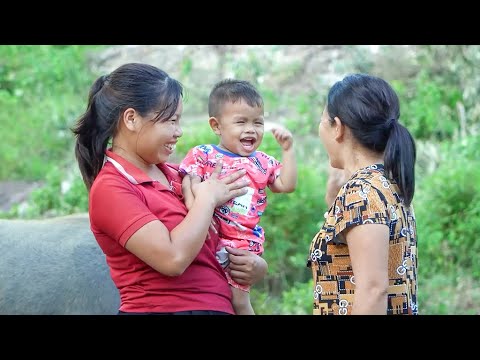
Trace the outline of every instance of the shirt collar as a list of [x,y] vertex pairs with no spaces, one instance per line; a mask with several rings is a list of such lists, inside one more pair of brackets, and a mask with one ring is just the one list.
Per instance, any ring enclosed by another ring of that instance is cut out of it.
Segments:
[[138,184],[146,182],[153,182],[153,180],[149,177],[144,172],[134,165],[119,155],[111,151],[111,149],[107,149],[105,153],[104,163],[109,162],[126,178],[133,184]]

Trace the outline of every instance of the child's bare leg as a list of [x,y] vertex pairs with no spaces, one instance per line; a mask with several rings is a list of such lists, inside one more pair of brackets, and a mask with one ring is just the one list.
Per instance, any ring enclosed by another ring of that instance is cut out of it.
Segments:
[[253,308],[250,302],[250,294],[248,291],[244,291],[235,287],[231,286],[232,293],[233,297],[232,300],[232,304],[237,315],[255,315]]

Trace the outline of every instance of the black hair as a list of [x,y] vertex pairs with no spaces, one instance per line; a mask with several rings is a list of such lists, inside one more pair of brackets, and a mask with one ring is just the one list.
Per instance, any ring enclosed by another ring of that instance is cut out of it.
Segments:
[[384,166],[387,175],[396,182],[406,205],[409,206],[414,196],[415,182],[415,174],[416,148],[414,140],[410,133],[403,125],[399,123],[400,111],[399,99],[392,87],[383,79],[365,74],[353,74],[347,76],[333,85],[328,94],[327,103],[327,111],[331,122],[337,116],[342,123],[349,127],[355,139],[366,148],[378,153],[384,152]]
[[183,87],[181,83],[171,77],[164,71],[151,65],[138,63],[129,63],[119,67],[108,75],[100,76],[92,85],[89,94],[86,112],[77,121],[75,126],[72,130],[76,137],[75,154],[85,186],[89,189],[103,165],[105,151],[110,140],[116,133],[122,113],[128,108],[133,108],[143,117],[153,112],[157,115],[151,121],[165,121],[173,116],[183,95]]
[[209,97],[208,110],[210,117],[218,117],[221,115],[222,107],[226,102],[230,102],[234,103],[242,99],[246,101],[249,106],[254,107],[263,107],[264,105],[263,99],[255,87],[249,82],[244,80],[228,79],[224,79],[214,85]]

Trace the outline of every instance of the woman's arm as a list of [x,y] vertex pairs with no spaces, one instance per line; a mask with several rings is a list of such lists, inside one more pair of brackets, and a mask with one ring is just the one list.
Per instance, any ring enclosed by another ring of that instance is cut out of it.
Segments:
[[362,315],[365,314],[374,314],[385,315],[387,312],[387,292],[389,283],[388,276],[389,229],[388,225],[380,224],[364,224],[351,227],[346,234],[346,238],[349,250],[354,275],[355,287],[355,296],[352,310],[352,314]]
[[189,211],[192,207],[194,203],[195,197],[192,190],[192,176],[196,176],[194,175],[185,174],[182,180],[182,193],[184,197],[184,203]]
[[[130,237],[125,246],[132,253],[161,273],[170,276],[177,276],[182,274],[198,254],[206,238],[215,207],[235,197],[240,196],[246,193],[245,186],[249,183],[244,180],[236,181],[246,174],[244,169],[218,180],[222,165],[219,161],[215,170],[210,178],[197,185],[199,190],[195,192],[195,197],[192,207],[183,220],[170,232],[160,220],[154,220],[144,225]],[[168,204],[165,206],[174,206],[174,204]]]

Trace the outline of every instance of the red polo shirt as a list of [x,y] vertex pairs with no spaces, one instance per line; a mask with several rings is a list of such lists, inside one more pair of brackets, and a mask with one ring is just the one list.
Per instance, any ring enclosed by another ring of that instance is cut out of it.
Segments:
[[181,190],[181,179],[177,171],[179,165],[161,164],[157,165],[165,174],[171,186],[167,188],[158,182],[152,180],[142,171],[117,154],[106,150],[107,160],[94,182],[89,195],[89,212],[92,232],[106,256],[112,278],[120,292],[121,302],[120,310],[128,312],[168,312],[194,310],[213,310],[234,313],[231,303],[231,291],[223,271],[215,257],[215,250],[219,237],[212,231],[195,259],[182,275],[174,277],[165,276],[155,270],[124,248],[129,238],[146,223],[158,219],[171,231],[183,220],[187,213]]

